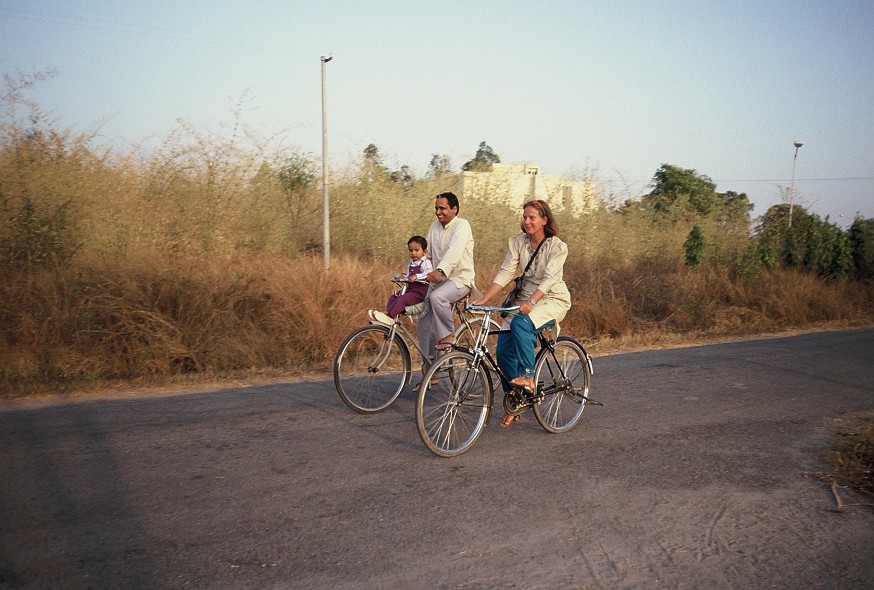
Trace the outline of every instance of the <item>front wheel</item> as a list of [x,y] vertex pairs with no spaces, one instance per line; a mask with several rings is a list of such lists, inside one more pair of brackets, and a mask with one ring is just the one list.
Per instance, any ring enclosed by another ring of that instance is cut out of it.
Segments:
[[365,326],[351,333],[341,345],[336,355],[333,368],[335,385],[340,398],[351,408],[360,413],[374,413],[384,410],[394,402],[410,379],[411,361],[409,350],[398,333],[390,338],[391,330],[383,326]]
[[[469,319],[467,325],[463,322],[456,328],[455,333],[456,345],[463,348],[472,349],[474,345],[484,320],[483,318]],[[500,325],[494,319],[489,319],[489,329],[492,334],[500,330]]]
[[419,434],[427,448],[438,456],[449,457],[458,455],[469,449],[482,433],[490,413],[493,393],[491,379],[484,366],[475,366],[474,356],[468,353],[456,351],[438,357],[428,370],[423,380],[416,407],[416,421]]
[[535,381],[537,385],[537,393],[543,396],[542,400],[533,406],[535,417],[539,424],[546,430],[553,433],[562,433],[572,428],[581,418],[589,393],[591,374],[588,358],[581,345],[570,337],[559,337],[555,343],[552,351],[546,348],[539,354],[535,367]]
[[[462,322],[455,331],[456,345],[460,349],[468,351],[472,351],[485,319],[481,317],[470,318],[467,323]],[[489,337],[486,343],[487,348],[493,352],[496,348],[497,334],[501,327],[495,320],[490,318],[488,322],[489,324]],[[492,382],[498,378],[494,372]],[[487,364],[481,362],[481,367],[486,368]]]

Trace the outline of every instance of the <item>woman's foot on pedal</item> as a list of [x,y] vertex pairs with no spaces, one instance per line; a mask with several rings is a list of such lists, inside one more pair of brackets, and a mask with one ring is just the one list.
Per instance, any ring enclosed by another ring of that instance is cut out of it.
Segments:
[[520,415],[515,415],[505,414],[505,415],[501,422],[502,427],[505,428],[511,425],[515,421],[519,419]]
[[524,390],[530,393],[534,392],[536,385],[534,381],[533,377],[528,377],[520,376],[510,381],[511,384]]

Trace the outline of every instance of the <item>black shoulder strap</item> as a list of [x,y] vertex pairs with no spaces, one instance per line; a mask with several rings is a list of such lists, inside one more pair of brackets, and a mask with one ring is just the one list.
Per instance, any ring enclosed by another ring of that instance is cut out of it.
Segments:
[[545,237],[544,238],[537,247],[528,262],[522,274],[523,275],[527,272],[532,264],[538,253],[540,249],[549,238]]

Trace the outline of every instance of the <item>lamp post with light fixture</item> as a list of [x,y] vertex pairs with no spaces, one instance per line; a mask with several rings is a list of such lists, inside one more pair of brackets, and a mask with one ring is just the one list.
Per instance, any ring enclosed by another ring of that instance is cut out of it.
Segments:
[[799,149],[803,144],[803,142],[799,140],[794,141],[795,150],[793,160],[792,177],[790,193],[790,203],[788,223],[788,227],[791,228],[792,222],[795,193],[795,175],[797,159]]
[[325,64],[333,58],[333,56],[321,56],[322,112],[322,182],[323,204],[323,246],[324,268],[327,272],[330,268],[330,241],[329,198],[327,158],[327,142],[326,109],[325,74]]

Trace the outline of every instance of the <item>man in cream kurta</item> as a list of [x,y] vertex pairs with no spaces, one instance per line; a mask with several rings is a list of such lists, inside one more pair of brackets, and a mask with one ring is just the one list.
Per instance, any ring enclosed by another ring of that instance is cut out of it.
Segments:
[[470,225],[467,220],[458,217],[459,207],[457,196],[450,192],[437,195],[435,202],[435,214],[437,218],[430,227],[426,236],[430,255],[434,269],[426,278],[430,283],[429,291],[426,299],[428,303],[426,312],[419,321],[416,328],[418,341],[422,350],[432,357],[436,354],[435,347],[440,341],[446,342],[451,341],[454,327],[451,305],[469,293],[474,284],[475,277],[473,257],[474,242]]

